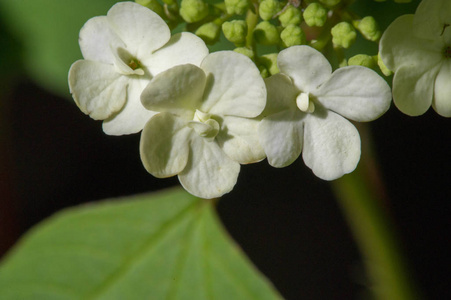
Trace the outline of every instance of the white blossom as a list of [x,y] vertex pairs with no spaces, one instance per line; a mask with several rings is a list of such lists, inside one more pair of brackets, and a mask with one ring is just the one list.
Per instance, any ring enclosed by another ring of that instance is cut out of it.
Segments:
[[255,64],[246,56],[230,51],[222,51],[210,54],[203,61],[200,68],[190,64],[177,66],[157,75],[144,90],[141,99],[146,109],[161,112],[151,118],[144,128],[141,136],[140,151],[142,161],[148,172],[157,177],[162,178],[177,175],[184,188],[194,195],[204,198],[212,198],[219,197],[232,190],[237,180],[241,164],[257,162],[265,157],[263,150],[259,144],[257,133],[258,120],[253,118],[258,116],[265,107],[266,95],[265,85]]
[[316,176],[326,180],[333,180],[354,170],[360,158],[360,139],[357,129],[346,118],[356,121],[371,121],[382,115],[389,107],[391,99],[390,89],[386,82],[375,72],[367,68],[359,66],[351,66],[341,68],[332,73],[331,65],[321,53],[308,46],[294,46],[280,52],[278,56],[278,65],[281,73],[272,76],[266,80],[268,96],[267,103],[258,131],[260,140],[270,164],[275,167],[284,167],[289,165],[297,159],[302,151],[305,164],[313,171]]
[[116,3],[108,12],[106,16],[100,16],[89,19],[80,31],[79,42],[84,59],[74,62],[69,72],[69,87],[76,104],[85,114],[89,114],[93,119],[104,120],[103,127],[105,133],[112,135],[119,135],[139,132],[155,112],[144,109],[140,101],[141,92],[154,76],[176,65],[189,63],[199,65],[204,57],[208,54],[208,50],[202,40],[193,34],[189,33],[183,33],[172,36],[166,23],[154,12],[138,4],[131,2]]
[[394,72],[393,85],[393,99],[395,104],[403,113],[413,116],[421,115],[427,111],[431,105],[439,115],[451,118],[451,10],[451,0],[425,0],[420,3],[415,14],[404,15],[396,19],[385,31],[380,42],[380,55],[386,66]]

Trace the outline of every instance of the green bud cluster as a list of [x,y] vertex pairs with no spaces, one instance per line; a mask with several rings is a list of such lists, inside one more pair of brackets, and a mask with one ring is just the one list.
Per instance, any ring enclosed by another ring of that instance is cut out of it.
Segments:
[[279,1],[277,0],[262,0],[259,6],[259,14],[262,20],[267,21],[269,21],[275,15],[280,11]]
[[322,6],[321,4],[317,3],[312,3],[307,6],[307,7],[304,12],[303,16],[305,21],[307,25],[311,27],[316,26],[320,27],[324,26],[325,23],[327,19],[327,9]]
[[[356,40],[358,31],[368,41],[378,42],[382,33],[376,21],[372,16],[359,17],[347,9],[354,0],[221,0],[217,1],[197,0],[134,0],[138,3],[151,9],[160,15],[169,25],[173,29],[184,23],[185,29],[194,33],[210,45],[216,44],[222,36],[235,47],[234,51],[243,54],[250,58],[256,63],[264,77],[269,76],[278,72],[276,61],[277,53],[262,55],[257,53],[261,51],[267,52],[299,45],[309,45],[321,51],[331,44],[338,59],[338,66],[357,65],[372,68],[379,66],[384,74],[389,74],[390,70],[386,69],[381,60],[366,54],[355,55],[347,60],[344,50],[350,48]],[[407,0],[393,0],[397,2],[411,2]],[[386,0],[373,0],[379,2]]]
[[380,38],[382,34],[375,19],[371,16],[367,16],[360,20],[361,21],[356,21],[356,27],[361,33],[365,38],[371,41],[378,41]]
[[331,29],[332,39],[332,41],[334,45],[339,47],[348,48],[354,43],[357,35],[355,30],[354,28],[350,23],[346,22],[341,22],[337,24]]
[[245,43],[247,32],[247,25],[245,21],[243,20],[234,20],[229,22],[225,22],[222,24],[222,28],[225,38],[236,45],[240,45]]
[[181,1],[180,10],[180,15],[187,23],[191,23],[198,22],[205,18],[208,14],[209,9],[208,8],[208,4],[207,4],[201,0],[183,0]]
[[249,0],[224,0],[224,5],[225,3],[226,10],[229,15],[242,15],[246,13],[250,4]]

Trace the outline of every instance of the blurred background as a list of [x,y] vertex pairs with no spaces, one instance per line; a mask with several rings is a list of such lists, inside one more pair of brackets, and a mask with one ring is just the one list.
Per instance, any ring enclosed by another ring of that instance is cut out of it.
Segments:
[[[79,28],[92,16],[105,14],[115,1],[0,0],[0,257],[32,226],[63,208],[97,200],[157,190],[179,184],[177,178],[158,180],[147,173],[141,163],[138,149],[139,135],[116,137],[104,135],[100,122],[94,121],[80,112],[71,99],[67,86],[67,74],[70,64],[81,57],[77,41]],[[243,166],[237,186],[219,201],[218,212],[227,230],[254,263],[287,299],[359,299],[369,297],[363,263],[351,233],[336,201],[329,183],[316,178],[300,159],[295,164],[283,169],[273,169],[264,161],[258,164]],[[451,231],[451,120],[439,116],[431,110],[422,116],[414,118],[403,115],[394,106],[383,116],[368,126],[385,187],[379,191],[387,196],[384,206],[392,220],[413,278],[427,299],[451,299],[451,264],[449,259]],[[380,27],[385,27],[400,13],[413,13],[419,0],[405,6],[390,1],[378,4],[369,0],[360,0],[354,8],[362,15],[384,16]]]

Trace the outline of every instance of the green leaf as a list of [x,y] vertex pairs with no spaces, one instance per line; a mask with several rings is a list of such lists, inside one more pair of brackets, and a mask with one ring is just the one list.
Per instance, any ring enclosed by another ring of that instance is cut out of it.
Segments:
[[252,265],[222,228],[214,209],[214,201],[195,198],[178,188],[163,192],[86,205],[65,210],[46,220],[26,234],[0,266],[0,299],[168,299],[282,299],[271,285]]
[[69,91],[67,81],[67,75],[71,64],[76,60],[82,58],[78,43],[78,34],[82,26],[89,18],[99,15],[106,15],[108,9],[118,0],[74,0],[70,1],[56,0],[0,0],[0,13],[2,21],[23,47],[23,62],[25,69],[32,78],[39,84],[52,91],[69,98]]

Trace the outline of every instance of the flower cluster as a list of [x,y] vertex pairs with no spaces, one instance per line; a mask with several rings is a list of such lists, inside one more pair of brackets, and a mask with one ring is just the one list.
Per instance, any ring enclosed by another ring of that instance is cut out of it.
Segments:
[[[273,167],[283,167],[292,163],[302,152],[305,163],[319,178],[333,180],[354,170],[360,158],[360,137],[354,125],[345,118],[355,121],[371,121],[382,115],[389,107],[391,99],[390,88],[376,72],[361,66],[344,67],[332,72],[332,67],[320,52],[308,46],[293,45],[277,54],[266,56],[273,64],[272,76],[264,80],[258,67],[249,57],[233,51],[221,51],[209,54],[205,43],[196,35],[185,32],[171,36],[167,23],[156,13],[136,3],[126,2],[114,5],[106,16],[96,17],[88,21],[80,31],[80,46],[84,59],[74,63],[69,72],[69,86],[73,97],[80,110],[95,119],[102,120],[105,133],[112,135],[132,134],[141,131],[140,154],[144,166],[149,173],[160,178],[178,175],[179,181],[188,192],[203,198],[216,198],[232,190],[237,180],[241,164],[257,163],[266,157]],[[242,22],[224,23],[224,30],[238,40],[240,33],[246,31]],[[187,3],[182,1],[182,18],[194,21],[200,16]],[[300,15],[287,9],[280,18],[287,25],[300,22]],[[272,17],[277,1],[264,0],[266,4],[260,6],[262,16]],[[226,1],[233,11],[244,9],[241,2]]]

